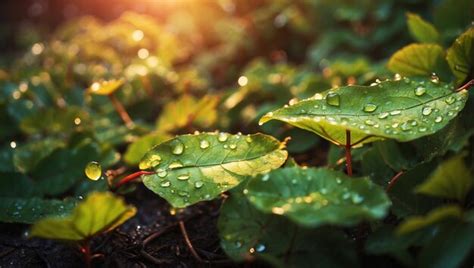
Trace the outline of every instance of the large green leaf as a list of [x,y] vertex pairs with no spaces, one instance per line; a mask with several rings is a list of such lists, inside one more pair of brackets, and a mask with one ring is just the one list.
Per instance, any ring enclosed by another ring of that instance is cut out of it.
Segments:
[[286,216],[297,223],[308,226],[319,226],[325,224],[334,224],[344,226],[350,226],[364,220],[371,220],[383,218],[386,214],[391,203],[383,190],[378,186],[374,184],[367,178],[351,178],[341,172],[325,169],[292,167],[294,168],[284,168],[276,170],[259,178],[251,179],[247,186],[247,197],[257,208],[265,212]]
[[440,45],[434,44],[411,44],[399,50],[393,54],[388,63],[388,67],[392,72],[407,76],[430,76],[434,73],[445,76],[444,75],[449,68],[446,63],[444,50]]
[[76,204],[76,199],[67,199],[63,200],[51,199],[43,199],[36,197],[29,198],[7,197],[0,197],[0,221],[7,222],[11,222],[32,223],[46,216],[63,216],[69,214]]
[[272,214],[266,214],[254,208],[245,197],[232,190],[230,198],[226,200],[222,208],[218,223],[219,234],[221,238],[221,246],[229,257],[236,261],[250,260],[257,258],[265,260],[277,267],[357,267],[357,257],[352,243],[346,238],[342,232],[329,228],[307,229],[300,228],[283,217]]
[[52,239],[74,241],[78,241],[90,238],[100,233],[112,230],[136,214],[136,209],[132,206],[127,206],[121,198],[116,197],[112,194],[107,192],[96,192],[88,196],[82,203],[78,204],[71,215],[67,217],[52,217],[43,219],[34,224],[31,231],[31,236]]
[[461,35],[448,50],[447,55],[447,60],[452,71],[456,78],[457,84],[461,84],[468,78],[473,79],[474,73],[474,27],[472,27]]
[[371,86],[347,86],[326,91],[313,97],[268,113],[260,119],[260,125],[272,119],[283,121],[295,126],[311,131],[337,144],[346,144],[346,130],[350,130],[352,144],[362,144],[388,138],[400,141],[408,141],[432,134],[443,128],[464,106],[468,97],[468,92],[464,90],[458,92],[454,91],[453,87],[440,82],[436,79],[432,80],[406,78],[396,81],[384,81]]
[[246,176],[264,173],[281,166],[287,158],[287,151],[283,150],[284,144],[270,136],[261,134],[247,135],[232,135],[225,133],[204,133],[192,135],[182,135],[156,146],[145,155],[139,165],[140,169],[153,169],[157,174],[145,176],[143,180],[145,186],[165,199],[175,207],[185,207],[200,201],[213,199],[219,194],[232,188],[239,184]]
[[415,188],[416,192],[437,197],[452,199],[456,199],[459,201],[463,201],[468,193],[471,189],[474,183],[472,175],[464,162],[463,155],[459,155],[449,159],[438,166],[428,179],[420,185]]
[[30,135],[41,133],[53,134],[62,133],[67,133],[73,130],[76,126],[85,124],[89,117],[88,113],[84,110],[82,110],[78,107],[71,106],[65,109],[50,108],[40,111],[29,116],[23,119],[20,125],[21,130],[26,133]]
[[411,13],[407,13],[407,22],[409,30],[412,36],[418,41],[424,43],[435,43],[439,42],[439,37],[440,37],[438,32],[432,24],[422,19],[419,15]]
[[25,173],[32,171],[40,161],[49,155],[55,150],[59,148],[64,146],[64,142],[62,140],[50,138],[30,142],[17,147],[14,152],[13,159],[14,164],[18,171]]

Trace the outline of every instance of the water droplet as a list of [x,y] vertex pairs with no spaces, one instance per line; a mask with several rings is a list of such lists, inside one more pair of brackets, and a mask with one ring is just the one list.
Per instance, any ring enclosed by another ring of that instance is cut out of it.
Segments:
[[362,203],[364,199],[361,195],[357,194],[353,194],[351,200],[354,204],[358,204]]
[[187,191],[181,190],[177,192],[178,195],[182,197],[189,197],[189,193]]
[[236,144],[231,144],[230,143],[229,148],[233,150],[234,148],[235,150],[237,146],[236,145]]
[[297,104],[299,102],[298,98],[293,98],[289,101],[289,105],[291,106]]
[[157,175],[161,178],[163,178],[167,176],[167,171],[163,169],[159,169],[157,172]]
[[183,167],[183,164],[178,160],[173,162],[169,165],[170,170],[171,169],[174,169]]
[[218,137],[218,141],[223,142],[227,141],[228,137],[228,134],[226,133],[220,132],[222,133],[219,133]]
[[369,113],[373,112],[377,109],[377,105],[370,103],[369,103],[365,105],[363,109],[364,112],[369,112]]
[[341,184],[342,182],[343,181],[339,178],[336,178],[336,182],[337,184]]
[[423,107],[422,112],[422,114],[426,116],[431,114],[432,112],[432,108],[428,106],[424,106],[426,107]]
[[268,174],[264,174],[266,175],[263,175],[261,180],[264,181],[268,181],[270,177],[270,175]]
[[391,111],[390,114],[391,115],[400,115],[401,113],[401,111],[399,110],[393,110],[395,111]]
[[184,151],[184,145],[180,142],[178,142],[174,147],[172,151],[173,154],[177,155],[181,155]]
[[426,132],[427,130],[427,128],[425,127],[421,127],[417,130],[419,130],[419,132]]
[[261,252],[265,251],[266,247],[264,244],[257,244],[255,248],[256,252]]
[[242,242],[241,241],[237,241],[234,243],[235,247],[240,248],[242,247]]
[[376,122],[370,119],[366,119],[368,120],[365,120],[365,124],[369,126],[372,126],[376,124]]
[[400,125],[402,126],[400,126],[403,131],[408,131],[413,128],[412,127],[409,123],[410,122],[405,122]]
[[394,80],[397,81],[401,80],[402,76],[400,74],[396,73],[394,76]]
[[202,188],[204,184],[204,182],[202,181],[196,181],[194,184],[195,188],[198,189]]
[[434,73],[432,73],[430,81],[433,83],[438,84],[439,82],[439,77]]
[[327,104],[332,106],[339,107],[340,105],[340,98],[339,94],[330,92],[332,93],[330,93],[327,94],[326,99]]
[[200,147],[201,149],[205,149],[209,147],[210,145],[208,141],[206,140],[201,140],[200,143]]
[[449,105],[454,103],[455,102],[455,98],[452,96],[451,96],[447,98],[446,97],[445,101],[448,105],[449,103]]
[[382,112],[384,113],[380,113],[378,116],[379,119],[384,119],[388,117],[389,115],[389,113],[387,112]]
[[190,177],[190,175],[188,174],[180,174],[182,175],[178,175],[177,178],[179,180],[184,181],[189,179]]
[[415,92],[414,90],[416,96],[421,96],[425,94],[426,92],[426,88],[421,86],[419,86],[415,88]]
[[252,138],[249,136],[246,137],[246,142],[251,143],[252,142]]
[[92,180],[97,180],[101,177],[102,173],[102,169],[100,164],[98,162],[92,161],[87,164],[84,171],[87,177]]
[[165,188],[170,187],[171,183],[169,180],[165,180],[161,182],[160,185],[161,187]]
[[437,123],[439,123],[443,120],[442,116],[438,116],[435,118],[435,122]]

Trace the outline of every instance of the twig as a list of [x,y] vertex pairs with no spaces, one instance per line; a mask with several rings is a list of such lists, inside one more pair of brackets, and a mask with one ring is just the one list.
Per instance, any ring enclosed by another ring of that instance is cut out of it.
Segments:
[[134,125],[133,121],[127,112],[124,107],[121,103],[115,96],[113,93],[111,94],[108,95],[108,96],[114,107],[117,112],[118,113],[122,120],[128,128],[132,128]]
[[179,222],[179,226],[182,234],[188,247],[188,248],[194,257],[198,262],[205,262],[198,254],[194,248],[190,240],[188,235],[183,221],[181,219]]
[[474,79],[472,79],[466,83],[456,90],[456,92],[458,92],[462,90],[467,89],[472,86],[474,86]]
[[118,188],[127,183],[134,180],[143,175],[150,175],[155,174],[155,172],[145,171],[140,171],[133,173],[129,175],[128,175],[120,180],[115,187],[116,188]]
[[404,173],[404,171],[403,170],[399,172],[390,180],[386,189],[386,192],[389,192],[393,186]]
[[352,165],[351,144],[351,134],[350,130],[346,130],[346,143],[345,148],[346,160],[346,164],[347,172],[348,176],[352,176],[353,172],[352,171]]

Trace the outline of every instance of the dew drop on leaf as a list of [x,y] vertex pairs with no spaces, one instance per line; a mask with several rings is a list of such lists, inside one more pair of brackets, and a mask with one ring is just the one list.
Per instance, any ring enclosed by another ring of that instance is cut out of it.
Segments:
[[255,248],[256,252],[261,252],[265,251],[266,247],[264,244],[257,244]]
[[235,144],[231,144],[230,143],[229,148],[233,150],[234,149],[236,149],[237,145]]
[[448,105],[449,103],[449,105],[454,103],[455,102],[455,98],[452,96],[448,97],[445,101]]
[[401,113],[401,111],[399,110],[393,110],[395,111],[391,111],[390,114],[391,115],[400,115]]
[[379,119],[384,119],[388,117],[389,115],[389,113],[387,112],[382,112],[384,113],[380,113],[378,116]]
[[169,163],[169,168],[172,169],[180,168],[184,166],[183,165],[178,159],[177,161],[175,161],[170,164]]
[[443,119],[442,116],[438,116],[435,118],[435,122],[438,123],[442,122]]
[[227,141],[228,137],[228,134],[226,133],[219,133],[218,137],[218,141],[223,142]]
[[432,112],[432,108],[428,106],[424,106],[426,107],[423,107],[422,112],[422,114],[426,116],[431,114]]
[[173,154],[177,155],[181,155],[184,151],[184,145],[180,142],[178,142],[174,147],[172,151]]
[[354,204],[358,204],[362,203],[364,199],[361,195],[357,194],[353,194],[351,198],[351,200]]
[[419,86],[415,88],[414,92],[416,96],[421,96],[425,94],[426,92],[426,88],[421,86]]
[[182,174],[177,176],[178,180],[180,180],[184,181],[189,179],[190,177],[190,175],[188,174]]
[[166,188],[170,186],[171,184],[172,183],[168,180],[165,180],[161,182],[160,185],[161,187]]
[[365,105],[363,109],[364,112],[368,112],[369,113],[373,112],[377,109],[377,105],[370,103],[369,103]]
[[202,181],[196,181],[194,184],[195,188],[198,189],[202,188],[204,184],[204,182]]
[[96,181],[94,180],[98,180],[101,177],[102,173],[102,168],[100,164],[98,162],[92,161],[87,164],[84,171],[85,171],[86,176],[90,179]]
[[366,119],[368,120],[365,120],[365,124],[369,126],[372,126],[376,124],[376,122],[370,119]]
[[167,176],[167,171],[163,169],[159,169],[157,173],[157,175],[161,178],[163,178]]
[[326,100],[327,104],[332,106],[339,107],[340,105],[340,98],[339,94],[335,93],[328,93],[327,97],[326,95]]
[[209,147],[210,145],[208,141],[206,140],[201,140],[200,143],[200,147],[201,149],[205,149]]

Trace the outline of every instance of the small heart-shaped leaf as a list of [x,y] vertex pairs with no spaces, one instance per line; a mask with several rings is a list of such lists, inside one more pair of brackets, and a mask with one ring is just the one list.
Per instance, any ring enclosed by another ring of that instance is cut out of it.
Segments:
[[452,86],[440,82],[436,76],[430,80],[405,78],[394,81],[385,81],[369,86],[347,86],[326,91],[313,97],[268,113],[260,119],[260,125],[272,119],[279,120],[313,132],[336,144],[346,144],[346,130],[351,131],[351,145],[358,145],[388,138],[404,142],[412,140],[435,133],[441,129],[463,109],[468,97],[467,90],[455,91]]
[[456,78],[456,82],[459,84],[463,83],[470,75],[473,79],[474,71],[474,27],[472,27],[459,37],[456,40],[452,46],[448,49],[447,56],[447,60],[452,71]]
[[185,207],[200,201],[213,199],[221,193],[235,187],[247,177],[268,172],[281,166],[287,158],[287,151],[283,150],[285,144],[268,135],[258,134],[244,136],[240,134],[232,135],[225,133],[202,133],[194,135],[182,135],[156,146],[145,155],[139,165],[140,169],[154,169],[157,174],[144,176],[143,182],[148,188],[168,201],[173,206],[178,208]]
[[86,91],[90,94],[101,95],[105,95],[105,96],[109,95],[113,93],[117,90],[124,84],[125,80],[121,79],[115,80],[117,79],[113,79],[111,80],[104,81],[98,82],[94,82]]
[[260,210],[286,216],[297,223],[308,226],[319,226],[325,224],[332,224],[344,226],[354,225],[361,221],[379,219],[385,216],[391,203],[383,190],[366,178],[352,178],[338,171],[324,169],[292,167],[279,169],[264,175],[260,178],[251,179],[247,186],[246,192],[249,200]]
[[136,214],[136,209],[132,206],[127,206],[123,200],[107,192],[97,192],[90,195],[74,209],[73,213],[69,217],[57,218],[46,218],[39,221],[32,226],[31,236],[40,237],[50,239],[73,241],[81,241],[92,237],[100,233],[106,232],[115,228]]

